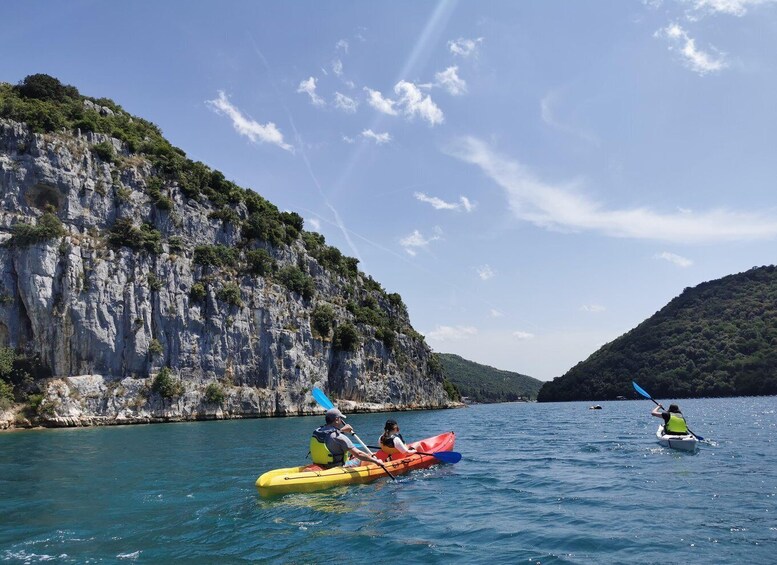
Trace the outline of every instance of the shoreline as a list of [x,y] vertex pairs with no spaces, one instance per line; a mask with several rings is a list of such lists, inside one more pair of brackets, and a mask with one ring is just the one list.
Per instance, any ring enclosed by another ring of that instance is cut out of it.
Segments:
[[[179,413],[159,416],[119,417],[102,416],[98,415],[74,417],[54,417],[38,421],[31,420],[21,415],[25,405],[19,404],[13,409],[0,414],[0,434],[27,431],[57,429],[69,429],[103,427],[195,422],[296,417],[321,416],[325,415],[325,409],[290,411],[270,413],[242,413],[238,414],[226,413],[220,409],[214,412],[185,415]],[[344,413],[355,414],[441,410],[467,408],[466,403],[452,402],[442,406],[423,406],[417,405],[405,406],[365,403],[342,400],[337,404]],[[19,421],[20,415],[25,421]]]

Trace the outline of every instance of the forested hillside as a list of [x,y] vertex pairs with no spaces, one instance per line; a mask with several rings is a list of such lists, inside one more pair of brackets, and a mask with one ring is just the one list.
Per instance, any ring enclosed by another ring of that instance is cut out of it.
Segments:
[[453,383],[462,395],[471,401],[480,403],[503,402],[522,400],[534,400],[543,382],[518,373],[501,370],[466,360],[457,355],[449,354],[436,354],[442,365],[444,374],[448,382]]
[[606,345],[562,376],[544,384],[538,395],[538,401],[597,400],[613,399],[620,395],[634,397],[630,381],[635,380],[655,396],[664,398],[740,396],[777,394],[777,266],[756,268],[689,288],[653,316],[626,334]]

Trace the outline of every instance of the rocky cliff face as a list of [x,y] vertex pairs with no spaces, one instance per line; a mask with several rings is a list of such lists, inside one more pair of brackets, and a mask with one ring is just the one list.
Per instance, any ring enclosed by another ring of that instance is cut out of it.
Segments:
[[[311,329],[311,313],[318,304],[327,303],[339,323],[355,320],[347,308],[346,293],[354,294],[353,282],[323,267],[306,249],[301,237],[284,246],[255,241],[253,248],[265,250],[279,268],[295,266],[312,278],[316,289],[308,299],[278,283],[276,278],[195,262],[195,247],[219,245],[232,249],[246,249],[239,223],[250,215],[243,202],[231,205],[232,222],[213,213],[218,209],[206,199],[188,198],[175,182],[164,185],[165,206],[149,194],[154,171],[144,155],[130,152],[125,144],[102,133],[34,133],[23,123],[0,118],[0,280],[0,345],[39,358],[41,372],[49,377],[36,383],[44,397],[27,417],[6,413],[4,426],[37,420],[45,425],[77,425],[300,414],[321,412],[309,394],[313,386],[321,387],[334,399],[348,400],[350,409],[441,407],[449,404],[440,376],[429,371],[430,350],[410,328],[404,307],[391,306],[380,292],[370,299],[403,323],[390,346],[375,337],[375,327],[357,323],[362,343],[353,351],[334,346],[331,338]],[[21,241],[15,226],[22,224],[38,225],[47,214],[60,219],[65,235],[31,243]],[[131,226],[130,238],[142,233],[141,226],[160,235],[157,249],[151,253],[137,245],[116,245],[110,238],[117,225]],[[152,389],[153,378],[166,366],[181,387],[164,395]],[[108,146],[117,158],[101,158]],[[203,292],[196,298],[192,291],[197,282]]]

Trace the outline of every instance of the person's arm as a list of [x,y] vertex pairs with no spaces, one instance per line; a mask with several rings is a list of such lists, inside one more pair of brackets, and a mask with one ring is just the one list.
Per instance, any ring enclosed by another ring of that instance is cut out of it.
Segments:
[[[348,451],[353,456],[363,461],[379,464],[383,463],[381,460],[355,447],[348,437],[341,433],[337,437],[344,449]],[[353,430],[349,423],[338,430],[341,432],[351,433]]]
[[404,453],[415,453],[416,449],[407,446],[399,437],[394,437],[394,448],[398,450],[399,452]]
[[657,417],[663,417],[663,406],[659,404],[652,410],[651,415]]
[[362,451],[356,447],[352,447],[349,451],[355,457],[361,460],[380,465],[385,463],[376,457]]

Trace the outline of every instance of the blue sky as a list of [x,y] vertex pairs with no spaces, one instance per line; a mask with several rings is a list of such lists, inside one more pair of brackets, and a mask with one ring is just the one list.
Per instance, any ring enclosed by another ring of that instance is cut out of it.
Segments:
[[361,262],[359,267],[406,301],[413,324],[435,351],[459,354],[471,360],[547,380],[560,375],[603,345],[642,322],[691,285],[774,262],[777,236],[777,2],[770,0],[459,2],[331,2],[302,0],[294,2],[41,2],[5,3],[0,20],[0,80],[15,83],[30,73],[48,73],[92,96],[112,98],[128,111],[157,123],[170,141],[244,187],[252,188],[285,210],[299,212],[307,227]]

